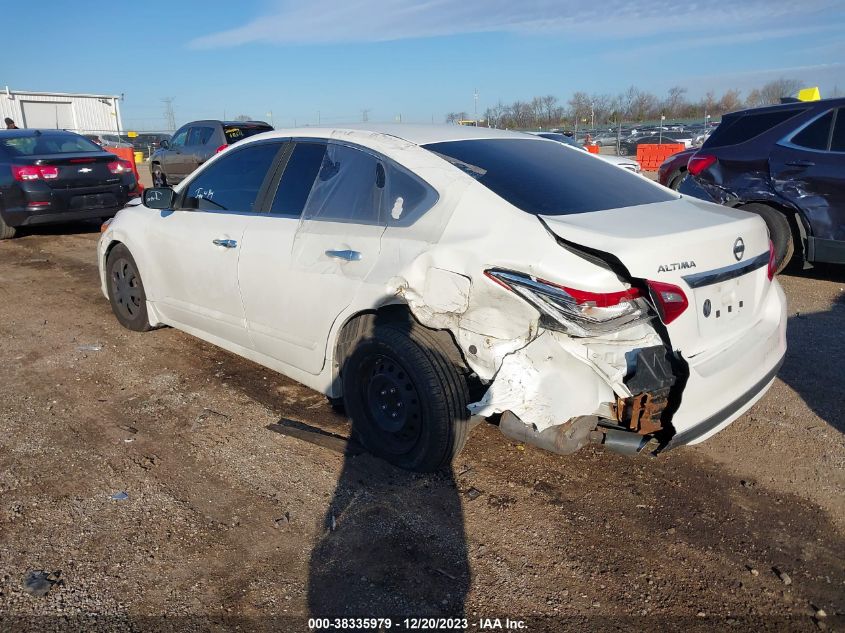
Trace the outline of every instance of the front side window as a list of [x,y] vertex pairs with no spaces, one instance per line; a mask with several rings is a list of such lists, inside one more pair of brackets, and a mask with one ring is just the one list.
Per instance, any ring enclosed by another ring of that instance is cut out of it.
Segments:
[[286,165],[271,206],[270,212],[276,214],[299,217],[302,213],[317,175],[320,170],[327,147],[325,143],[300,142],[295,144],[293,151]]
[[814,121],[792,137],[791,143],[798,146],[809,149],[827,151],[831,126],[833,122],[833,110]]
[[250,146],[220,157],[201,172],[187,186],[182,208],[215,211],[248,212],[258,211],[255,206],[259,193],[281,145],[277,143],[264,143]]
[[171,147],[180,147],[185,145],[188,132],[189,128],[184,128],[176,133],[170,143]]
[[306,219],[367,224],[382,223],[381,211],[382,195],[384,187],[384,170],[378,159],[366,152],[342,145],[328,144],[303,214]]
[[205,145],[210,140],[214,133],[214,128],[202,126],[204,127],[192,127],[188,135],[187,145],[192,146],[198,146]]
[[585,152],[576,152],[559,144],[530,139],[513,138],[509,139],[480,139],[444,142],[423,146],[463,171],[506,201],[525,212],[538,215],[568,215],[675,200],[678,196],[667,192],[637,175],[605,162],[595,160]]

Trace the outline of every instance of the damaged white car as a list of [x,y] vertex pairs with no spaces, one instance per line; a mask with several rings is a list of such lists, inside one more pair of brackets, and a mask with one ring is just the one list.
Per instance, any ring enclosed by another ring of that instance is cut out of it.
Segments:
[[342,402],[358,437],[370,451],[403,468],[426,471],[445,467],[461,449],[473,424],[486,417],[509,436],[565,455],[593,442],[627,453],[697,443],[728,425],[761,397],[773,381],[785,354],[785,298],[773,274],[773,254],[764,222],[756,215],[689,199],[589,155],[534,136],[473,127],[397,125],[350,129],[293,129],[261,134],[220,153],[175,188],[147,189],[143,205],[123,209],[105,229],[97,248],[103,289],[120,323],[140,332],[166,323],[277,371]]

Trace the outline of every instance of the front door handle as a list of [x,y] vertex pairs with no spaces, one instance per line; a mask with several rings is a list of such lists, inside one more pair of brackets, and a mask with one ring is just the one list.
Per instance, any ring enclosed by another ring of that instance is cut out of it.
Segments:
[[361,253],[357,251],[346,249],[348,250],[328,250],[324,253],[329,257],[340,259],[347,261],[360,261],[362,257]]
[[225,248],[236,248],[237,244],[236,240],[226,239],[214,239],[213,244],[217,246],[221,246]]
[[795,160],[791,161],[787,161],[786,164],[791,166],[804,167],[810,167],[815,166],[815,162],[811,161],[803,160]]

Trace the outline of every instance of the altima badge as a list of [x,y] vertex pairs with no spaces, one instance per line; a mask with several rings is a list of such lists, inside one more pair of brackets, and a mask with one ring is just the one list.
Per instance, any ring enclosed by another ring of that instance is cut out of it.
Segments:
[[741,237],[736,239],[733,248],[733,253],[736,260],[739,261],[741,260],[744,254],[745,248],[744,242]]

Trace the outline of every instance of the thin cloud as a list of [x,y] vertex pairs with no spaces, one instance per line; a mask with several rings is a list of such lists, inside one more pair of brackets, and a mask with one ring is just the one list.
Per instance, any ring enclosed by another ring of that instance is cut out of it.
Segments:
[[567,33],[577,37],[596,33],[604,37],[619,36],[642,37],[656,32],[702,30],[717,32],[721,28],[758,28],[763,22],[770,23],[787,19],[799,19],[837,5],[837,0],[809,0],[799,3],[788,0],[748,0],[723,6],[702,6],[695,3],[678,3],[673,0],[644,0],[638,3],[627,0],[576,0],[562,4],[559,0],[537,0],[522,2],[510,0],[468,0],[458,3],[448,0],[348,0],[341,4],[333,0],[313,0],[307,3],[280,0],[276,9],[241,26],[199,37],[190,42],[190,47],[203,49],[232,47],[255,43],[296,45],[392,41],[405,39],[438,37],[470,33],[499,32],[526,34]]

